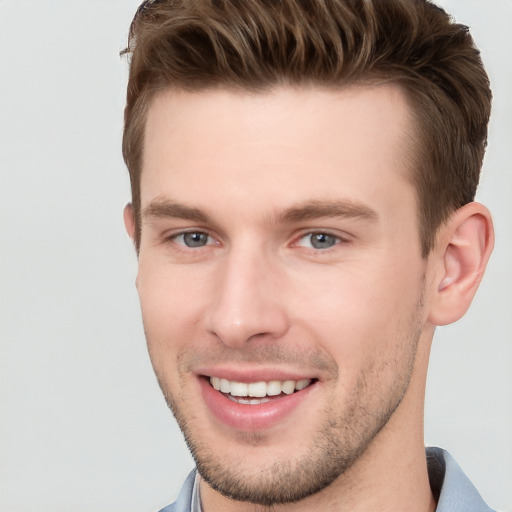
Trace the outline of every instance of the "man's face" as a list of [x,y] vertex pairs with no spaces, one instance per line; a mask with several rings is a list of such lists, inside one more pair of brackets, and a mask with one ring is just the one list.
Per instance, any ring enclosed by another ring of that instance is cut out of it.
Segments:
[[426,263],[421,257],[414,190],[408,179],[411,127],[408,108],[400,90],[392,86],[360,87],[335,91],[283,88],[263,95],[216,90],[196,93],[169,90],[155,97],[148,114],[141,186],[142,229],[137,283],[151,360],[164,394],[180,424],[204,478],[214,488],[235,499],[267,504],[298,500],[327,486],[360,459],[367,447],[378,443],[392,414],[412,415],[409,384],[415,378],[416,348],[425,337],[423,297]]

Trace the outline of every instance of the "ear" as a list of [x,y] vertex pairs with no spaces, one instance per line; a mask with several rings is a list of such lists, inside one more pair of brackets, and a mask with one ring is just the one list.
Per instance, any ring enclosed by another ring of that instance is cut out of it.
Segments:
[[128,203],[125,207],[123,211],[123,215],[125,227],[126,231],[130,238],[134,241],[135,237],[135,220],[133,207],[131,203]]
[[434,280],[429,315],[429,321],[435,325],[445,325],[457,321],[466,313],[472,301],[483,275],[494,244],[494,233],[492,219],[489,211],[481,204],[472,202],[457,210],[439,230],[436,246],[433,250]]

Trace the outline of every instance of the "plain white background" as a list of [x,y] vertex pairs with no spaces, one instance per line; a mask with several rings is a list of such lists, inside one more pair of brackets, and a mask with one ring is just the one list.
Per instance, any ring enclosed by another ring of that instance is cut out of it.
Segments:
[[[136,258],[122,224],[122,208],[129,199],[129,184],[120,149],[127,63],[118,57],[139,0],[0,0],[0,489],[1,512],[108,512],[155,511],[173,500],[192,464],[180,435],[158,389],[147,357],[135,287]],[[494,214],[498,241],[486,277],[469,314],[460,323],[438,330],[434,344],[426,407],[426,443],[448,447],[492,507],[512,512],[512,205],[512,63],[511,0],[447,0],[443,3],[459,20],[471,26],[493,82],[495,99],[489,146],[479,198]]]

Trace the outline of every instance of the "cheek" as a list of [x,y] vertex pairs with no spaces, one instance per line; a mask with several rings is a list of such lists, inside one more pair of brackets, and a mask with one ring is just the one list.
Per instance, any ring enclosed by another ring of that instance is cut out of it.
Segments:
[[150,329],[169,329],[173,331],[182,327],[187,321],[191,321],[190,316],[199,306],[199,299],[204,293],[204,280],[187,266],[178,266],[159,261],[155,258],[144,260],[141,257],[137,279],[137,288],[144,319]]
[[365,360],[387,357],[396,350],[397,346],[407,343],[407,338],[411,336],[411,325],[418,309],[421,274],[418,269],[390,262],[381,261],[374,265],[354,266],[349,270],[340,268],[326,276],[317,276],[314,280],[302,278],[298,298],[293,309],[294,320],[310,332],[338,362],[341,368],[345,365],[361,366]]
[[157,374],[166,376],[166,380],[175,374],[179,355],[191,340],[198,339],[198,324],[197,319],[200,317],[197,284],[187,276],[186,272],[176,272],[173,268],[140,261],[137,285],[147,343],[151,360]]

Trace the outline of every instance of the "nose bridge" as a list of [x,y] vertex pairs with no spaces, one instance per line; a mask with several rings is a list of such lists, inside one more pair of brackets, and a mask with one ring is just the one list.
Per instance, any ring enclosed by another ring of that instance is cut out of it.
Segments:
[[276,264],[272,264],[271,259],[262,247],[252,244],[246,244],[245,246],[231,249],[224,259],[217,275],[217,292],[210,311],[210,330],[225,344],[235,348],[242,348],[250,341],[256,337],[278,338],[287,330],[287,320],[284,306],[281,302],[278,290],[278,275],[279,271]]

